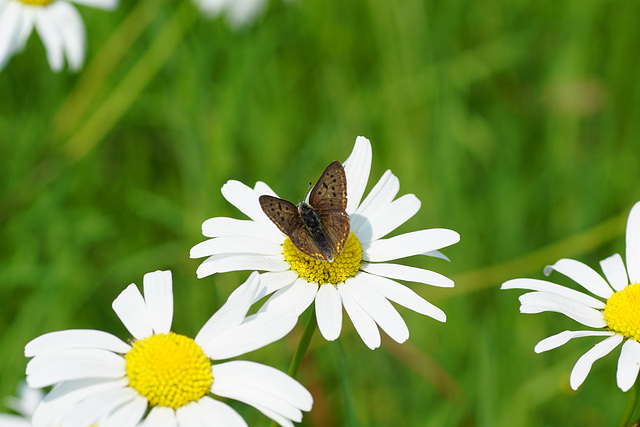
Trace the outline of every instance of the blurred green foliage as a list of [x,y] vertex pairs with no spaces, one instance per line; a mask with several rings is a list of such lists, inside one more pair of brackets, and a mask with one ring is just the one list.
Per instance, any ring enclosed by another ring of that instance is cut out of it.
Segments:
[[[572,0],[401,1],[329,0],[271,1],[264,16],[252,26],[234,32],[223,19],[206,20],[189,1],[141,0],[123,3],[114,14],[81,7],[89,38],[87,64],[79,74],[52,74],[36,35],[0,74],[0,302],[0,395],[11,395],[24,374],[23,344],[44,332],[69,328],[97,328],[128,337],[109,304],[126,285],[157,269],[172,269],[176,302],[174,331],[192,336],[248,273],[229,273],[198,280],[194,272],[200,261],[188,259],[189,248],[203,240],[199,227],[207,217],[240,215],[220,194],[220,187],[231,178],[251,185],[261,179],[289,200],[298,198],[331,160],[347,158],[357,135],[367,136],[373,144],[373,166],[369,186],[389,168],[401,179],[401,194],[414,192],[423,203],[420,212],[397,232],[436,227],[452,228],[461,234],[462,242],[444,251],[452,261],[418,258],[406,262],[441,272],[457,280],[453,291],[411,286],[447,312],[446,325],[400,308],[413,335],[402,347],[387,340],[378,351],[368,351],[345,317],[342,338],[329,344],[316,335],[298,378],[314,394],[315,404],[302,426],[598,426],[615,424],[627,398],[615,385],[616,351],[598,362],[577,394],[569,389],[568,375],[578,357],[597,341],[584,338],[545,354],[535,355],[532,348],[542,337],[580,326],[558,314],[519,315],[516,291],[498,292],[501,281],[516,277],[542,277],[543,267],[561,257],[573,257],[596,267],[599,259],[623,250],[626,212],[639,198],[640,70],[640,3],[634,1]],[[300,331],[247,357],[286,369]],[[253,409],[235,405],[251,425],[269,424]]]

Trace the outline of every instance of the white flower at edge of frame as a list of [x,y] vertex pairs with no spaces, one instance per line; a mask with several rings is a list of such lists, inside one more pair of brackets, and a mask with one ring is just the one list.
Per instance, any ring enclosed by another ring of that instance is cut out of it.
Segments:
[[[86,30],[81,16],[69,0],[29,0],[0,0],[0,71],[12,56],[23,49],[35,27],[45,47],[47,58],[52,70],[57,72],[63,69],[65,56],[71,71],[77,71],[83,66],[86,47]],[[113,10],[117,5],[119,0],[72,0],[76,3],[107,10]]]
[[223,197],[251,219],[246,220],[218,217],[205,221],[202,227],[204,236],[212,238],[193,247],[190,254],[192,258],[208,257],[198,268],[197,273],[200,278],[216,273],[241,270],[262,270],[261,280],[264,285],[264,294],[273,294],[259,312],[286,307],[293,307],[299,315],[315,300],[318,326],[325,340],[335,340],[341,333],[343,306],[364,343],[372,350],[380,346],[381,338],[377,325],[397,342],[404,342],[410,334],[404,321],[390,301],[443,322],[447,320],[444,312],[419,296],[413,290],[395,281],[400,280],[451,288],[454,282],[442,275],[428,270],[386,262],[392,260],[420,254],[445,258],[438,250],[458,242],[461,237],[455,231],[444,229],[420,230],[385,239],[383,238],[414,215],[420,209],[420,201],[411,193],[395,199],[399,189],[399,181],[390,171],[386,171],[364,200],[362,200],[369,176],[372,158],[371,144],[365,137],[358,137],[351,154],[344,164],[347,181],[347,211],[351,219],[351,230],[361,248],[361,262],[352,276],[338,282],[319,284],[302,277],[285,258],[283,246],[287,239],[262,211],[258,201],[259,196],[265,194],[276,196],[275,192],[261,181],[252,189],[237,181],[229,181],[222,188]]
[[[230,359],[262,347],[283,337],[293,328],[297,319],[292,310],[244,318],[259,290],[259,277],[254,273],[204,325],[193,340],[170,331],[173,315],[173,297],[170,271],[157,271],[144,276],[144,297],[133,283],[114,300],[113,308],[133,338],[131,345],[108,333],[95,330],[69,330],[49,333],[32,340],[25,348],[25,355],[32,358],[27,365],[27,381],[31,387],[55,386],[38,407],[33,418],[33,427],[44,427],[57,420],[76,425],[91,425],[99,420],[101,427],[133,427],[143,420],[145,425],[192,426],[198,419],[216,420],[226,426],[246,426],[245,420],[229,406],[209,395],[238,400],[254,407],[283,426],[292,426],[292,421],[301,421],[303,412],[311,409],[312,397],[304,387],[287,375],[271,367],[253,362],[234,360],[211,365],[210,360]],[[156,371],[161,384],[167,384],[167,374],[175,385],[164,395],[154,386]],[[168,361],[173,357],[182,357],[167,370],[158,360]],[[180,347],[173,345],[162,347],[170,339],[181,339]],[[176,382],[175,370],[188,373]],[[160,404],[150,405],[150,399],[160,399]],[[198,387],[203,395],[190,395]],[[154,348],[161,351],[144,354]],[[149,406],[153,406],[148,415],[144,415]],[[202,356],[207,364],[202,366]]]
[[[605,279],[590,267],[580,262],[569,259],[562,259],[551,266],[547,266],[544,271],[547,276],[554,270],[572,279],[596,297],[591,295],[543,280],[522,278],[510,280],[502,284],[501,289],[525,289],[533,291],[520,296],[521,313],[540,313],[546,311],[559,312],[594,330],[564,331],[544,339],[535,346],[536,354],[562,346],[573,338],[592,336],[600,336],[607,337],[592,347],[578,359],[570,375],[570,386],[575,390],[584,382],[594,362],[610,353],[623,342],[618,363],[616,378],[618,386],[624,392],[628,391],[636,381],[640,367],[640,321],[637,316],[640,307],[635,305],[614,315],[606,316],[614,301],[618,301],[630,294],[631,300],[622,299],[622,306],[629,301],[636,305],[640,299],[640,201],[632,208],[628,218],[626,233],[626,268],[621,256],[616,254],[600,262]],[[617,323],[625,325],[618,331]],[[627,321],[626,315],[630,315],[631,322]]]

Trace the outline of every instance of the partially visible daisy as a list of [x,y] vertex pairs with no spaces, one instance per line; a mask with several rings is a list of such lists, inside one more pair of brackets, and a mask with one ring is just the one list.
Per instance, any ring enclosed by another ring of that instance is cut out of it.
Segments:
[[607,337],[592,347],[578,359],[570,375],[570,386],[575,390],[584,382],[594,362],[613,351],[618,345],[622,344],[617,370],[617,384],[622,391],[628,391],[637,380],[640,364],[640,203],[636,203],[629,214],[626,232],[626,268],[620,255],[616,254],[599,262],[605,278],[588,266],[572,259],[561,259],[553,265],[545,267],[544,274],[548,275],[554,270],[570,278],[586,289],[590,294],[578,291],[546,281],[526,278],[510,280],[504,283],[500,289],[526,289],[534,291],[520,296],[520,313],[537,313],[548,311],[561,313],[590,328],[589,330],[565,331],[542,340],[535,347],[535,352],[539,353],[559,347],[576,337],[595,336]]
[[459,241],[459,234],[452,230],[437,228],[410,232],[386,239],[383,238],[414,215],[420,209],[420,201],[411,193],[394,200],[399,190],[399,181],[388,169],[365,199],[361,201],[368,180],[372,157],[370,141],[363,137],[358,137],[351,155],[344,163],[347,182],[347,212],[350,216],[351,234],[341,254],[332,262],[315,260],[301,253],[263,212],[258,201],[259,196],[266,194],[277,196],[264,182],[258,182],[253,189],[237,181],[229,181],[222,188],[223,197],[251,219],[246,220],[218,217],[205,221],[202,226],[203,234],[212,238],[193,247],[190,254],[192,258],[209,257],[198,267],[197,274],[200,278],[216,273],[240,270],[262,270],[261,279],[267,294],[275,292],[261,308],[260,312],[292,306],[299,315],[315,301],[318,328],[326,340],[334,340],[339,337],[342,325],[342,307],[346,311],[363,341],[371,349],[379,348],[381,341],[378,325],[396,342],[403,342],[410,336],[405,322],[390,302],[391,301],[442,322],[446,321],[445,313],[396,280],[402,280],[444,287],[453,287],[453,281],[438,273],[424,269],[386,262],[419,254],[444,257],[438,250]]
[[36,29],[45,47],[47,58],[52,70],[59,71],[63,68],[65,56],[70,70],[77,71],[83,66],[86,47],[86,33],[84,24],[80,15],[71,2],[108,10],[114,9],[118,5],[118,0],[0,0],[0,70],[6,64],[13,54],[23,49],[34,28]]
[[15,411],[18,415],[0,414],[0,427],[31,427],[32,425],[31,419],[37,406],[41,401],[44,395],[43,391],[39,389],[35,389],[28,387],[26,383],[22,382],[18,388],[18,397],[10,397],[6,399],[6,403],[7,407]]
[[193,0],[202,12],[211,17],[217,16],[221,14],[225,14],[227,19],[232,27],[237,28],[245,26],[254,22],[263,11],[267,3],[266,0]]
[[129,344],[108,333],[95,330],[69,330],[49,333],[32,340],[25,348],[26,357],[33,357],[26,369],[28,384],[33,387],[55,386],[37,408],[33,417],[33,427],[47,426],[60,420],[64,425],[88,426],[98,421],[101,427],[120,427],[135,426],[144,419],[144,425],[189,427],[206,425],[247,426],[243,418],[228,405],[213,398],[210,394],[247,403],[283,426],[293,426],[292,421],[302,421],[301,410],[310,411],[312,398],[308,391],[295,380],[275,368],[248,361],[230,361],[211,365],[211,361],[232,358],[264,346],[286,335],[295,326],[296,316],[289,310],[245,317],[259,290],[259,277],[253,274],[207,322],[194,339],[170,331],[173,314],[173,301],[170,271],[157,271],[144,276],[144,297],[133,283],[113,301],[113,309],[134,338]]

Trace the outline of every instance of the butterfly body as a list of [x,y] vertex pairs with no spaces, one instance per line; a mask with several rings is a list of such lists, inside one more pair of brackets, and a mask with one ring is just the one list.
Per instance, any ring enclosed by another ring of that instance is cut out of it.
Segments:
[[316,259],[326,261],[333,261],[342,251],[350,232],[350,223],[349,216],[346,212],[346,178],[344,170],[339,161],[334,161],[327,167],[318,181],[311,191],[309,198],[309,203],[300,202],[297,206],[286,200],[266,195],[260,196],[259,201],[264,212],[279,229],[290,238],[295,247],[305,254]]

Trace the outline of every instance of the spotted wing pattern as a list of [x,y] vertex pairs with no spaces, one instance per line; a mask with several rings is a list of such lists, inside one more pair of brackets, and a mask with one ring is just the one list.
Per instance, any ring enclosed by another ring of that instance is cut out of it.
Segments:
[[312,190],[309,197],[309,204],[317,211],[331,211],[335,210],[344,211],[347,204],[346,177],[344,169],[339,161],[334,161],[329,164]]

